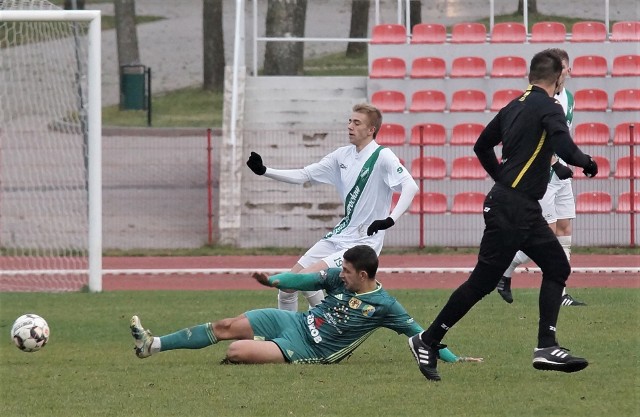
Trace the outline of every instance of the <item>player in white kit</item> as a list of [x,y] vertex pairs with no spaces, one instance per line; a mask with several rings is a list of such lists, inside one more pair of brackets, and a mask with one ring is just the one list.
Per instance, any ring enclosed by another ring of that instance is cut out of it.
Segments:
[[[554,156],[550,178],[545,195],[539,201],[545,219],[556,235],[568,259],[570,259],[572,234],[572,227],[571,220],[575,218],[575,203],[571,180],[572,172],[561,159]],[[568,53],[561,49],[553,48],[552,51],[559,55],[562,61],[563,69],[555,97],[564,109],[568,126],[571,131],[573,119],[574,99],[572,94],[565,87],[566,78],[571,72]],[[511,276],[515,269],[522,264],[531,261],[521,250],[515,256],[510,266],[505,272],[497,287],[498,292],[507,303],[514,302],[511,290]],[[562,306],[582,306],[586,304],[573,298],[565,289],[563,293]]]
[[[293,184],[331,184],[336,188],[344,204],[344,217],[332,230],[306,252],[290,271],[294,272],[316,272],[331,268],[341,267],[343,253],[351,247],[364,244],[370,246],[379,255],[382,249],[386,229],[390,228],[409,207],[418,189],[415,180],[391,150],[377,144],[375,138],[382,123],[382,115],[377,108],[367,103],[354,105],[348,124],[349,145],[336,149],[317,162],[300,169],[272,169],[264,166],[260,155],[252,152],[246,164],[255,174]],[[278,296],[278,308],[293,311],[298,311],[298,293],[280,290]],[[324,297],[323,291],[303,292],[311,307],[320,303]],[[393,192],[400,192],[399,200],[391,212]]]

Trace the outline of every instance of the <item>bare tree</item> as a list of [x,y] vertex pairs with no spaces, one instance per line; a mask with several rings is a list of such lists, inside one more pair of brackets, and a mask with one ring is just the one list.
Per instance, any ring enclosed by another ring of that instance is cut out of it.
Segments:
[[[350,29],[349,36],[351,38],[366,38],[368,31],[369,12],[370,6],[370,0],[352,0]],[[367,44],[364,42],[349,42],[347,46],[346,56],[351,57],[358,56],[366,52],[367,48]]]
[[203,75],[204,73],[203,88],[206,90],[222,92],[224,87],[224,77],[225,61],[223,35],[223,0],[203,0]]
[[116,28],[117,46],[118,60],[119,68],[124,65],[133,65],[141,63],[140,62],[137,35],[135,13],[135,0],[114,0],[114,7]]
[[[528,14],[538,14],[537,5],[537,0],[528,0],[527,10]],[[524,5],[523,0],[518,0],[518,8],[517,13],[519,14],[523,14],[524,12]]]
[[[304,37],[307,0],[268,0],[268,6],[266,20],[266,37]],[[264,75],[299,75],[303,73],[304,55],[304,42],[275,42],[271,41],[266,44],[264,71]]]

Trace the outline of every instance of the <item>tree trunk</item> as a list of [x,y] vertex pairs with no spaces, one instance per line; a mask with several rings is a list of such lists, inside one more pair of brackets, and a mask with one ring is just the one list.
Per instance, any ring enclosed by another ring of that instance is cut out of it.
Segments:
[[[528,3],[527,8],[528,14],[538,14],[537,7],[537,0],[528,0]],[[524,5],[523,0],[518,0],[518,7],[517,14],[523,14],[524,12]]]
[[[307,0],[268,0],[268,6],[266,20],[266,37],[304,37]],[[303,74],[304,54],[304,42],[267,42],[266,47],[264,65],[264,75],[299,75]]]
[[85,0],[65,0],[64,3],[64,9],[67,10],[84,10],[85,8]]
[[224,81],[225,61],[223,35],[223,0],[203,0],[203,72],[204,76],[203,85],[203,89],[211,91],[222,92],[224,87]]
[[421,23],[422,22],[421,15],[421,0],[411,0],[410,3],[410,24],[411,30],[417,24]]
[[137,35],[135,16],[135,0],[114,0],[114,6],[116,29],[118,60],[119,68],[124,65],[135,65],[140,63]]
[[[368,21],[370,5],[370,0],[352,0],[350,29],[349,36],[351,38],[366,38],[368,31]],[[367,46],[366,42],[349,42],[347,46],[346,57],[353,57],[361,55],[367,51]]]

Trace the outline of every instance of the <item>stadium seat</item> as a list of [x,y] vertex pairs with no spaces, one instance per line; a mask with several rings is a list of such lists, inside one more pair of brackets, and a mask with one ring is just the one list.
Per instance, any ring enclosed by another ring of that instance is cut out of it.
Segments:
[[[611,165],[609,159],[605,157],[601,156],[594,155],[592,157],[598,166],[598,175],[592,179],[608,179],[610,175],[611,171]],[[574,171],[573,179],[581,180],[584,179],[590,179],[582,173],[582,168],[578,167],[574,167],[573,171]]]
[[392,57],[381,57],[383,58],[378,58],[373,61],[371,70],[369,74],[369,78],[396,78],[403,79],[406,75],[406,66],[404,61],[402,58]]
[[605,192],[584,192],[577,195],[576,200],[576,213],[608,213],[612,211],[612,198],[610,194]]
[[443,179],[446,175],[446,165],[445,160],[439,157],[434,157],[426,156],[421,158],[419,157],[414,159],[411,163],[411,174],[416,179],[422,178],[429,179]]
[[501,22],[499,23],[495,23],[491,34],[491,43],[525,43],[526,39],[526,29],[523,23],[515,22]]
[[404,44],[407,40],[407,34],[405,26],[401,24],[380,24],[373,27],[370,44]]
[[581,145],[607,145],[609,141],[610,137],[609,127],[603,123],[595,122],[597,123],[584,123],[578,124],[575,128],[575,133],[573,138],[575,143]]
[[437,90],[420,90],[413,93],[411,104],[409,110],[411,112],[443,112],[446,107],[446,98],[444,92]]
[[393,90],[381,90],[373,93],[371,100],[372,104],[377,107],[380,111],[385,112],[404,112],[406,105],[406,100],[404,95],[402,92]]
[[640,42],[640,21],[621,21],[613,24],[610,39],[610,41],[615,42]]
[[558,43],[565,42],[566,38],[566,26],[560,22],[538,22],[532,25],[530,43]]
[[611,75],[615,77],[620,76],[640,76],[640,55],[621,55],[614,58],[612,70]]
[[[627,179],[631,177],[632,174],[631,167],[632,160],[630,156],[623,156],[617,160],[615,169],[614,178],[620,179],[621,178]],[[634,156],[633,161],[633,178],[636,179],[640,178],[640,156]]]
[[614,135],[613,142],[615,145],[626,144],[631,144],[631,139],[629,126],[632,124],[634,125],[634,144],[640,144],[640,121],[637,122],[629,122],[621,123],[617,125],[614,131]]
[[485,43],[487,34],[486,27],[481,23],[473,22],[471,23],[458,23],[453,25],[452,29],[450,42],[455,44],[462,43]]
[[383,123],[379,131],[376,136],[376,142],[381,145],[388,146],[399,146],[405,143],[405,127],[399,124],[387,123]]
[[612,107],[612,111],[636,111],[640,110],[640,89],[623,89],[615,92]]
[[411,44],[441,44],[446,42],[446,29],[445,25],[436,23],[420,23],[413,26],[412,33]]
[[575,58],[572,65],[571,74],[572,77],[605,77],[608,71],[607,62],[605,57],[598,55],[583,55]]
[[458,57],[453,60],[450,75],[451,78],[480,78],[485,77],[487,72],[486,61],[481,57],[472,57],[468,56],[466,57]]
[[[623,192],[618,196],[617,205],[616,211],[620,213],[627,213],[631,212],[631,196],[632,196],[630,192]],[[640,192],[636,192],[633,194],[634,212],[636,213],[640,212]]]
[[[446,140],[446,131],[444,126],[440,124],[430,123],[425,123],[423,124],[417,124],[413,126],[411,132],[410,145],[421,145],[419,144],[434,146],[440,146],[445,144]],[[422,140],[421,142],[420,129],[422,126]]]
[[474,145],[476,142],[480,134],[484,130],[484,125],[476,123],[461,123],[463,124],[458,124],[453,127],[452,133],[450,141],[450,145],[460,145],[464,146],[469,145]]
[[589,21],[581,21],[573,24],[571,32],[571,42],[602,42],[606,41],[607,35],[607,29],[603,22]]
[[574,110],[579,111],[606,111],[608,106],[608,96],[606,91],[599,89],[583,89],[575,92],[574,95],[575,105]]
[[478,158],[474,156],[467,156],[465,157],[458,157],[453,160],[451,172],[451,179],[486,179],[487,173],[482,166]]
[[454,195],[451,211],[452,214],[479,214],[483,213],[483,205],[485,198],[485,194],[477,192],[462,192]]
[[410,78],[445,78],[446,72],[446,65],[444,59],[437,57],[419,57],[413,60],[410,74]]
[[496,57],[493,61],[490,76],[492,78],[519,77],[525,77],[527,73],[527,64],[524,58],[517,56],[502,56],[500,57]]
[[[421,192],[416,195],[413,200],[409,210],[410,214],[419,214],[423,213],[428,214],[441,214],[447,212],[447,200],[445,194],[434,192]],[[422,209],[420,206],[422,201]]]
[[492,111],[498,111],[508,104],[511,101],[519,97],[523,94],[523,90],[511,89],[505,89],[501,90],[498,90],[494,92],[490,109]]
[[483,111],[487,108],[486,96],[484,92],[480,90],[460,90],[453,93],[450,109],[451,112],[481,111]]

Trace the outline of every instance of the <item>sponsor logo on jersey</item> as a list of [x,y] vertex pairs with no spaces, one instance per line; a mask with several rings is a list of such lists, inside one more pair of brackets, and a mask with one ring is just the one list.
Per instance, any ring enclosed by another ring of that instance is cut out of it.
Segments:
[[369,168],[366,169],[365,169],[360,173],[360,177],[362,178],[366,177],[369,173]]
[[322,342],[322,337],[320,336],[318,328],[321,327],[324,322],[323,318],[316,318],[313,314],[309,314],[306,319],[306,323],[312,337],[315,343],[319,343]]
[[361,300],[358,299],[354,297],[350,299],[348,303],[350,308],[354,309],[358,309],[362,303]]
[[367,317],[372,317],[375,311],[375,307],[374,307],[370,305],[365,305],[362,310],[363,315]]

